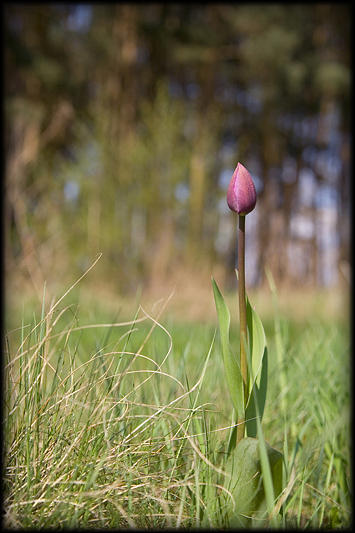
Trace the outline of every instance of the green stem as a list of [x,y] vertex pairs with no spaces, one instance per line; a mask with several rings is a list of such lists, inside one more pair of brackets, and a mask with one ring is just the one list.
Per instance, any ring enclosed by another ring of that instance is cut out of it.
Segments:
[[[245,216],[239,214],[239,226],[238,249],[238,268],[239,290],[239,307],[240,329],[240,366],[244,389],[244,407],[246,407],[248,396],[248,373],[246,347],[247,339],[247,328],[245,288]],[[245,410],[242,418],[238,419],[237,434],[237,444],[244,438],[245,428]]]

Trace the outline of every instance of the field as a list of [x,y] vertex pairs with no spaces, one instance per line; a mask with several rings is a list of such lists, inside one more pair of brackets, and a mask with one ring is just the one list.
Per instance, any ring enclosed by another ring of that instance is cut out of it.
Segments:
[[[234,501],[226,469],[228,442],[233,421],[233,413],[225,378],[212,291],[202,296],[200,302],[206,313],[197,313],[194,306],[184,306],[176,295],[161,301],[149,301],[141,308],[138,297],[127,303],[85,289],[85,278],[81,293],[77,286],[42,309],[30,301],[9,306],[6,325],[4,415],[4,521],[7,528],[218,528],[227,529],[238,502]],[[267,401],[262,425],[265,441],[284,454],[283,489],[274,509],[272,525],[284,529],[348,527],[351,522],[350,445],[350,349],[349,312],[346,293],[290,293],[264,291],[249,295],[263,322],[268,342],[269,364]],[[236,317],[232,317],[232,346],[238,346]],[[233,292],[226,297],[232,310],[237,295]],[[266,514],[261,526],[266,527],[269,520]],[[260,523],[253,520],[249,525],[259,527]]]

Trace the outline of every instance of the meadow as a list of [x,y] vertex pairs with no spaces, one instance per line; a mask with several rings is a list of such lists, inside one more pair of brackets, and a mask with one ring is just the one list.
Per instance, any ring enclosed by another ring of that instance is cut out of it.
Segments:
[[[89,291],[78,294],[76,285],[42,308],[30,302],[14,306],[8,319],[5,343],[3,410],[4,453],[3,474],[4,525],[9,528],[154,528],[229,528],[231,516],[239,503],[234,500],[226,467],[228,442],[233,422],[233,413],[225,378],[212,292],[208,292],[209,310],[205,317],[191,318],[187,308],[174,313],[174,296],[145,307],[133,298],[128,309],[118,301],[111,308],[100,295]],[[284,454],[283,487],[272,514],[272,525],[284,529],[293,529],[349,527],[351,520],[350,439],[350,327],[346,291],[330,295],[318,292],[284,293],[270,290],[249,295],[262,318],[268,343],[269,369],[268,393],[262,426],[266,442]],[[237,317],[232,317],[232,343],[238,343]],[[250,527],[267,527],[270,518],[266,514],[262,522],[250,521]],[[235,292],[226,296],[232,307]]]

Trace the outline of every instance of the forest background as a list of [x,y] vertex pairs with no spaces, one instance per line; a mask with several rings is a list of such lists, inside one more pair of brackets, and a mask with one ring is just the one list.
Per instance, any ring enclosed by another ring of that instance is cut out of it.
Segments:
[[268,284],[264,267],[269,267],[279,288],[302,290],[320,289],[349,291],[349,275],[351,142],[350,117],[351,60],[350,47],[351,15],[350,4],[150,4],[9,4],[5,5],[3,16],[4,54],[5,165],[4,228],[6,309],[27,297],[42,301],[45,282],[47,299],[76,281],[95,260],[99,253],[104,254],[86,282],[92,292],[104,294],[107,305],[119,296],[130,298],[140,292],[166,298],[175,286],[176,300],[188,298],[190,307],[206,309],[205,290],[214,316],[210,275],[214,275],[223,289],[235,285],[237,218],[226,206],[226,190],[238,160],[250,171],[257,187],[258,203],[247,224],[247,287],[261,288]]

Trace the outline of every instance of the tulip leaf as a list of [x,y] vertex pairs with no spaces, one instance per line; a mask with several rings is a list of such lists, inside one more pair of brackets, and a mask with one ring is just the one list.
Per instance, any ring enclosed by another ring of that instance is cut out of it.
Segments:
[[260,418],[262,420],[266,399],[267,388],[268,358],[265,332],[260,318],[255,310],[251,305],[246,294],[246,299],[247,323],[249,335],[249,350],[251,362],[251,370],[249,367],[249,396],[247,401],[246,418],[247,433],[249,437],[257,437],[256,411],[254,395],[258,402],[258,407]]
[[223,360],[227,382],[232,402],[238,418],[244,418],[245,411],[244,404],[244,395],[243,382],[239,362],[233,353],[231,349],[229,337],[230,321],[230,315],[229,310],[217,285],[214,279],[212,277],[212,283],[215,302],[219,324]]
[[[231,527],[246,527],[250,522],[250,515],[257,519],[259,525],[264,525],[261,520],[267,509],[265,487],[261,475],[264,471],[262,463],[262,456],[260,448],[260,441],[254,438],[244,437],[237,446],[229,458],[227,465],[227,472],[230,476],[231,482],[228,488],[233,495],[236,507],[234,512],[231,517]],[[271,447],[264,441],[264,450],[270,466],[272,490],[276,499],[282,490],[282,471],[283,455],[277,450]]]
[[262,372],[261,377],[262,377],[260,387],[254,382],[253,387],[250,393],[249,397],[249,401],[246,410],[246,416],[245,414],[247,435],[250,437],[257,437],[257,419],[256,421],[257,414],[254,396],[257,398],[259,409],[259,413],[261,420],[262,418],[266,400],[267,382],[267,349],[265,353]]
[[246,296],[246,303],[247,323],[249,335],[249,342],[252,365],[252,370],[249,374],[250,378],[250,386],[252,386],[252,380],[257,382],[260,387],[261,372],[262,370],[262,363],[266,347],[266,338],[263,326],[260,317],[251,305],[247,295]]

